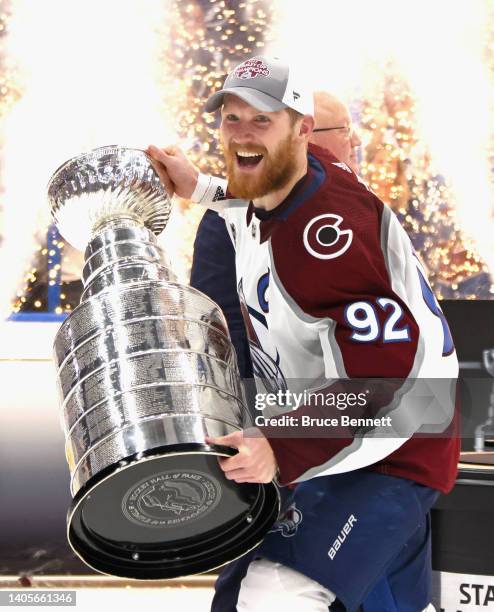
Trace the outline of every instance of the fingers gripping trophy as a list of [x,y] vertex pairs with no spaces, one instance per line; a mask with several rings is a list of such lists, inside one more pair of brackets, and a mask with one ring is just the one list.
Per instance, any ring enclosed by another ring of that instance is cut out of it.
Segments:
[[122,577],[145,579],[170,578],[208,571],[242,555],[259,543],[278,515],[279,500],[275,484],[237,483],[226,479],[217,460],[237,452],[230,448],[209,443],[210,439],[242,430],[247,414],[234,351],[223,314],[218,306],[202,293],[178,282],[155,238],[165,227],[172,207],[152,159],[141,150],[113,146],[99,148],[69,160],[54,173],[47,188],[53,217],[62,236],[74,247],[85,250],[84,289],[80,304],[62,325],[55,339],[54,351],[73,500],[67,516],[68,543],[84,562],[99,572]]

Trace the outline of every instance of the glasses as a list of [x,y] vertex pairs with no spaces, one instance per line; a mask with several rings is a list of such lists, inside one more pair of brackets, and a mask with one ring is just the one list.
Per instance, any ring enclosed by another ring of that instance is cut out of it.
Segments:
[[346,130],[346,133],[349,134],[351,130],[351,128],[347,126],[341,126],[339,127],[321,128],[317,128],[313,129],[313,132],[320,132],[336,130]]

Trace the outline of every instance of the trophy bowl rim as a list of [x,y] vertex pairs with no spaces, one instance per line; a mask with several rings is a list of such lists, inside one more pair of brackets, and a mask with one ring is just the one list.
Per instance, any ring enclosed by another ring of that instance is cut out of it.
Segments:
[[82,158],[87,157],[95,153],[104,149],[116,149],[123,152],[132,152],[142,154],[150,161],[150,165],[152,166],[152,158],[144,149],[116,144],[106,145],[93,148],[73,156],[58,166],[51,176],[47,184],[47,192],[50,199],[52,198],[50,191],[53,184],[63,169],[69,166]]
[[[236,450],[226,446],[201,442],[159,446],[125,457],[97,473],[74,494],[67,513],[66,537],[71,549],[85,564],[101,574],[140,580],[177,578],[201,574],[217,569],[228,563],[245,555],[259,544],[276,521],[281,507],[281,499],[278,482],[274,479],[267,483],[244,483],[257,489],[256,510],[255,520],[245,524],[238,537],[231,538],[221,545],[216,544],[209,558],[204,551],[177,562],[165,558],[162,562],[147,564],[144,568],[139,567],[141,562],[133,562],[121,555],[115,556],[104,554],[100,556],[103,551],[98,544],[98,540],[79,536],[87,529],[80,529],[84,522],[83,515],[84,506],[94,490],[103,485],[115,475],[140,465],[147,461],[161,460],[187,455],[192,457],[205,456],[218,456],[228,457],[236,454]],[[238,489],[243,484],[237,484]]]
[[[142,148],[112,144],[89,149],[69,158],[52,173],[46,188],[46,197],[51,217],[65,240],[78,250],[83,250],[99,228],[100,222],[135,215],[135,207],[141,201],[134,197],[128,210],[110,207],[104,211],[109,202],[109,187],[114,188],[116,195],[125,183],[126,188],[137,184],[148,202],[143,209],[139,210],[134,221],[144,226],[156,236],[164,230],[171,214],[172,198],[162,181],[156,166],[157,162]],[[84,178],[84,183],[88,180],[93,185],[92,192],[99,191],[106,199],[106,203],[101,209],[103,213],[100,218],[95,217],[95,209],[90,200],[80,209],[74,208],[73,197],[79,198],[84,195],[84,189],[80,190],[80,178],[95,171],[97,175],[96,179]],[[131,183],[121,182],[115,173],[128,168],[131,174]],[[111,169],[107,177],[106,169],[107,165]],[[103,168],[105,177],[100,176]],[[78,226],[77,219],[81,222]]]

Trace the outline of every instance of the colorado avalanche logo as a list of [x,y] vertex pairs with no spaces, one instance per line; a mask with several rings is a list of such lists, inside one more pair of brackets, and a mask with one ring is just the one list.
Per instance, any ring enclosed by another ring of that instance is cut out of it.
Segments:
[[270,533],[275,533],[279,531],[283,537],[293,537],[297,532],[298,528],[302,521],[303,517],[302,513],[296,506],[294,502],[282,515],[270,531]]
[[266,65],[262,60],[256,59],[253,59],[245,61],[236,68],[234,73],[237,78],[244,79],[249,79],[254,78],[258,76],[269,76],[270,72]]
[[338,257],[347,251],[351,244],[353,237],[353,232],[349,229],[345,230],[340,228],[343,218],[337,215],[328,213],[316,217],[310,221],[304,229],[303,238],[305,248],[310,254],[319,259],[332,259]]

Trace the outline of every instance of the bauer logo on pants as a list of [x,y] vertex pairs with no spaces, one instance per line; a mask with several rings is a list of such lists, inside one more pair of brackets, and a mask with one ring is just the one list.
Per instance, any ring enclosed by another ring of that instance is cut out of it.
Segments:
[[341,547],[350,533],[354,525],[357,521],[357,519],[353,514],[349,516],[347,521],[340,532],[340,533],[328,551],[328,555],[331,560],[334,559],[338,551]]

